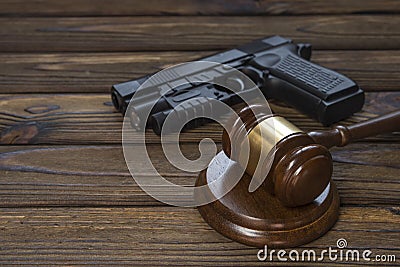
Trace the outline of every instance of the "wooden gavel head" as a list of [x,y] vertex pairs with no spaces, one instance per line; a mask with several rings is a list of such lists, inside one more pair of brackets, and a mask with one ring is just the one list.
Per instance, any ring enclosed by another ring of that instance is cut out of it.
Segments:
[[[269,114],[264,114],[260,106],[246,107],[239,112],[239,118],[235,121],[230,121],[228,129],[229,133],[225,130],[223,134],[222,143],[223,150],[228,157],[241,163],[242,153],[241,145],[244,138],[248,138],[250,150],[248,163],[243,163],[246,172],[251,176],[255,175],[255,170],[257,166],[261,167],[260,173],[264,174],[269,170],[262,170],[263,166],[271,166],[270,171],[266,179],[271,179],[273,186],[273,191],[278,198],[282,201],[284,205],[291,207],[304,205],[311,202],[322,193],[327,186],[332,176],[332,158],[327,148],[315,142],[312,138],[282,117]],[[229,135],[235,140],[235,146],[231,147],[231,143]],[[274,159],[271,165],[264,162],[270,160],[273,156],[274,152]],[[267,157],[261,158],[261,149],[266,153]],[[258,115],[256,119],[253,112],[257,112]]]
[[[292,207],[304,205],[310,203],[324,191],[331,178],[333,169],[332,158],[328,148],[335,146],[343,146],[355,140],[381,133],[390,132],[399,130],[400,124],[400,110],[373,119],[349,126],[339,125],[329,130],[305,133],[282,117],[265,112],[261,106],[254,105],[242,109],[238,114],[238,118],[231,120],[223,134],[222,144],[225,154],[233,160],[238,161],[250,176],[269,173],[264,184],[273,184],[273,192],[276,196],[285,206]],[[249,154],[249,160],[244,162],[242,152],[242,145],[245,138],[248,140],[250,149]],[[260,157],[262,150],[268,157]],[[254,174],[258,165],[261,172]],[[272,165],[265,163],[273,158]],[[234,141],[234,146],[231,146],[231,137]],[[270,170],[265,168],[271,166]]]

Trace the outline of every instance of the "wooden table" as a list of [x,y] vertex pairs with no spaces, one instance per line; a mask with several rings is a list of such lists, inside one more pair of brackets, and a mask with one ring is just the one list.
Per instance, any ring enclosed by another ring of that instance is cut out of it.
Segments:
[[[0,135],[0,264],[93,265],[129,264],[150,266],[157,265],[268,265],[257,260],[257,249],[238,244],[218,234],[203,221],[197,210],[167,206],[149,197],[135,184],[126,167],[121,148],[122,117],[111,105],[109,91],[112,84],[153,72],[170,64],[187,61],[261,37],[277,34],[292,38],[297,42],[311,42],[315,50],[312,58],[315,62],[343,73],[356,80],[367,93],[365,108],[343,123],[349,124],[400,108],[400,4],[394,0],[347,0],[331,1],[317,0],[285,1],[263,0],[259,1],[241,0],[234,3],[222,1],[139,1],[83,0],[37,1],[0,1]],[[352,249],[371,249],[374,254],[396,255],[398,265],[400,260],[400,135],[395,133],[371,138],[332,152],[334,160],[334,180],[337,184],[341,198],[341,211],[339,220],[332,230],[319,239],[300,248],[320,250],[336,246],[337,239],[345,238]],[[155,156],[155,165],[173,181],[192,186],[197,175],[183,173],[171,167],[162,156],[158,137],[149,132],[149,145]],[[189,154],[197,152],[197,142],[205,137],[220,138],[221,128],[216,125],[208,125],[182,134],[183,150]],[[304,130],[319,129],[321,125],[281,103],[272,100],[271,105],[274,111],[284,116]],[[330,262],[326,259],[329,264],[343,265],[349,262]]]

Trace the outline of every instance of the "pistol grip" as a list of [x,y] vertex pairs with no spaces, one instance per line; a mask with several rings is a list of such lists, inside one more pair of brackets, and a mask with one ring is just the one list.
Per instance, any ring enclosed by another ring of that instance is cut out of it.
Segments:
[[315,118],[323,124],[328,125],[346,118],[358,111],[362,108],[364,101],[364,95],[362,90],[358,87],[356,83],[347,77],[334,71],[308,61],[287,49],[277,49],[256,58],[250,63],[255,67],[264,71],[265,74],[263,87],[266,96],[272,98],[280,100]]

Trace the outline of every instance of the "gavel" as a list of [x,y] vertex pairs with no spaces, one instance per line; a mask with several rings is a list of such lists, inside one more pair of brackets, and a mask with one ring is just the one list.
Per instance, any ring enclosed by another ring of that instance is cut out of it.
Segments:
[[[264,184],[273,184],[273,193],[286,207],[295,207],[308,204],[321,194],[330,182],[333,170],[333,160],[328,148],[344,146],[356,140],[383,133],[400,131],[400,109],[382,116],[348,126],[338,125],[329,130],[313,131],[305,133],[281,116],[266,113],[259,105],[244,107],[238,114],[238,117],[229,123],[230,127],[223,132],[222,143],[223,150],[228,157],[242,165],[248,175],[253,176],[258,165],[262,167],[260,173],[268,172],[266,165],[271,168]],[[244,138],[248,138],[250,151],[247,163],[241,163],[242,154],[241,145]],[[270,156],[273,150],[274,158],[272,165],[265,164],[269,157],[260,158],[261,152]],[[235,144],[232,148],[231,143]]]

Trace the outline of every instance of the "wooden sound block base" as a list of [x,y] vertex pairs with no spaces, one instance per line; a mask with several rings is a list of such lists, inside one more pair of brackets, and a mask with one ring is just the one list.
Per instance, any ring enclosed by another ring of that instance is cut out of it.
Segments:
[[[228,238],[250,246],[262,247],[266,244],[270,247],[295,247],[310,242],[326,233],[336,222],[339,212],[339,197],[335,185],[331,182],[322,194],[312,203],[304,206],[292,208],[285,207],[269,190],[268,179],[255,191],[249,194],[248,187],[252,178],[245,173],[236,186],[222,198],[206,205],[198,207],[200,214],[209,225]],[[224,180],[229,178],[229,173],[233,174],[232,169],[238,168],[237,164],[226,164],[231,161],[221,151],[210,164],[208,168],[200,173],[195,186],[206,185],[216,179]],[[213,194],[211,188],[208,186],[209,193]]]

